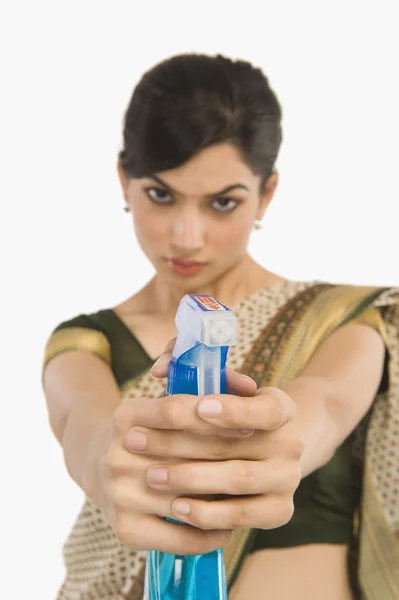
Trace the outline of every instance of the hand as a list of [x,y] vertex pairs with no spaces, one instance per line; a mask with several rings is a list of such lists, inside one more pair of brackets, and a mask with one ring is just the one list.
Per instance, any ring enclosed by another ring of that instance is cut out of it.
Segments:
[[172,464],[176,459],[168,459],[161,455],[148,457],[144,455],[132,454],[125,446],[124,439],[131,429],[132,423],[138,422],[135,415],[135,408],[148,400],[141,397],[120,405],[114,414],[112,435],[104,453],[99,462],[99,479],[102,492],[102,508],[114,532],[116,538],[123,544],[135,550],[158,550],[174,554],[203,554],[228,545],[232,535],[230,531],[219,528],[207,532],[181,525],[167,522],[163,517],[176,518],[171,507],[177,495],[170,492],[161,494],[155,489],[148,486],[147,479],[148,469],[154,464]]
[[[295,405],[288,395],[276,388],[265,388],[255,391],[254,383],[229,369],[228,376],[230,394],[201,398],[193,396],[179,395],[143,401],[135,412],[135,424],[125,437],[125,444],[132,451],[148,457],[164,456],[171,461],[168,465],[159,464],[147,469],[147,483],[155,490],[175,499],[171,507],[175,517],[204,530],[224,529],[231,530],[241,527],[248,527],[266,529],[281,526],[290,520],[293,512],[293,495],[301,479],[300,460],[304,447],[301,434],[293,420]],[[164,377],[174,341],[172,340],[165,354],[153,369],[153,375]],[[224,499],[212,500],[197,497],[219,494]],[[141,440],[141,449],[134,443]]]
[[[264,388],[257,391],[254,397],[245,398],[231,395],[221,395],[201,398],[185,395],[178,395],[155,399],[147,399],[134,410],[134,425],[125,436],[125,445],[133,452],[152,459],[146,475],[148,485],[167,502],[163,510],[170,509],[174,517],[204,530],[226,529],[233,530],[242,527],[265,529],[275,528],[288,522],[293,514],[293,495],[301,480],[300,459],[303,449],[303,443],[298,429],[292,422],[294,411],[292,400],[283,392],[272,388]],[[200,499],[201,495],[221,495],[222,499]],[[170,462],[156,461],[157,456],[167,457]],[[226,437],[227,431],[234,432],[235,437]]]
[[[100,482],[107,499],[101,503],[104,511],[117,539],[122,543],[130,547],[141,550],[156,549],[170,553],[193,554],[203,554],[227,545],[231,539],[231,532],[226,528],[215,527],[207,531],[167,522],[163,517],[176,518],[172,506],[177,496],[172,492],[162,492],[148,485],[147,472],[153,464],[170,464],[179,462],[176,457],[170,456],[160,448],[160,452],[148,456],[144,453],[132,453],[126,447],[125,440],[131,438],[134,431],[131,426],[141,424],[139,416],[141,408],[150,400],[141,398],[129,398],[115,411],[111,438],[107,444],[100,465]],[[255,381],[229,370],[227,378],[229,392],[244,395],[254,393],[256,386]],[[198,415],[196,421],[198,426],[204,425],[206,429],[222,434],[243,437],[243,433],[214,426],[204,423]],[[160,406],[172,406],[160,398],[159,402],[158,415],[165,409]],[[183,396],[183,401],[195,397]],[[191,415],[195,418],[195,409]]]

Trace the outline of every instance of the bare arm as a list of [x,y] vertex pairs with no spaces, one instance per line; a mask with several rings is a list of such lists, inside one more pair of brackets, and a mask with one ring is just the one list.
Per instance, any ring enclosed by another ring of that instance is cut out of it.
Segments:
[[[135,456],[124,445],[124,436],[136,422],[135,415],[148,400],[140,397],[132,397],[121,403],[119,390],[109,367],[93,355],[80,352],[67,352],[53,359],[45,369],[44,384],[51,428],[63,448],[66,466],[71,476],[93,502],[102,509],[117,539],[124,545],[141,550],[156,549],[171,553],[196,554],[206,553],[226,545],[231,537],[230,531],[220,527],[207,531],[170,523],[160,517],[176,518],[171,507],[175,496],[171,494],[161,495],[149,488],[146,481],[146,470],[155,462],[165,462],[162,454],[149,457]],[[228,378],[233,391],[252,393],[256,388],[255,383],[231,372]]]
[[[265,402],[255,401],[253,405],[248,399],[230,398],[223,402],[223,411],[220,417],[205,419],[223,427],[236,427],[261,429],[263,421],[267,424],[271,414],[277,422],[281,416],[282,405],[287,403],[290,398],[294,401],[295,415],[281,430],[272,434],[280,437],[286,436],[285,429],[293,426],[301,432],[304,444],[304,449],[300,462],[303,477],[328,462],[338,448],[358,424],[369,409],[376,395],[383,373],[385,350],[383,339],[377,331],[365,324],[353,323],[340,328],[330,335],[320,346],[302,373],[283,387],[283,391],[275,388],[262,388],[257,391],[256,397],[265,396]],[[170,357],[170,347],[161,366],[153,370],[155,376],[165,376],[167,363]],[[201,457],[200,449],[195,456]],[[180,413],[182,409],[176,409],[176,414]]]
[[[353,430],[370,408],[381,381],[385,356],[383,340],[377,331],[363,324],[351,324],[338,329],[320,346],[307,366],[299,376],[287,384],[283,390],[270,387],[259,389],[253,397],[222,395],[213,396],[221,405],[217,413],[207,405],[206,399],[191,399],[196,411],[207,424],[226,429],[255,430],[246,439],[227,444],[218,439],[210,438],[205,445],[203,435],[200,440],[182,438],[176,431],[180,429],[186,432],[205,432],[192,416],[189,398],[171,397],[168,411],[157,412],[157,400],[142,405],[136,415],[141,430],[146,432],[148,444],[146,452],[156,454],[159,448],[170,456],[183,456],[196,462],[168,465],[166,483],[155,483],[148,479],[150,485],[161,491],[170,491],[184,499],[185,513],[174,510],[177,517],[197,527],[208,528],[217,526],[229,528],[246,527],[268,529],[285,523],[291,518],[293,510],[293,495],[301,478],[326,464],[337,449]],[[230,494],[226,499],[210,502],[195,494]],[[209,457],[218,459],[212,463],[198,462]],[[163,376],[160,368],[156,376]]]
[[296,415],[294,419],[303,433],[305,449],[301,459],[302,474],[305,476],[328,462],[336,450],[354,429],[368,411],[378,390],[383,371],[385,352],[384,342],[377,331],[363,324],[349,324],[336,331],[322,344],[300,376],[287,384],[283,389],[296,403]]
[[71,477],[96,504],[102,505],[101,490],[96,474],[98,469],[98,458],[105,449],[110,438],[114,413],[120,402],[118,387],[108,365],[100,359],[90,354],[79,352],[68,352],[52,359],[45,369],[44,376],[44,384],[50,424],[55,436],[63,448],[65,463]]
[[[93,357],[66,355],[49,364],[45,379],[52,428],[63,445],[68,468],[75,481],[101,506],[101,483],[96,471],[99,456],[106,454],[108,477],[104,485],[112,507],[114,533],[122,543],[141,549],[159,549],[171,553],[200,554],[225,545],[230,540],[229,531],[241,527],[269,528],[282,525],[290,519],[293,509],[293,495],[301,477],[325,464],[370,408],[383,373],[384,345],[379,333],[366,326],[353,323],[333,333],[319,348],[305,370],[282,390],[268,387],[255,392],[252,382],[233,372],[229,374],[230,381],[237,380],[230,388],[230,395],[215,396],[222,406],[216,417],[214,398],[210,414],[207,400],[184,394],[162,398],[130,398],[120,405],[118,391],[108,368]],[[192,529],[166,522],[155,515],[177,518],[195,525]],[[166,474],[166,483],[156,483],[150,476],[161,468]],[[145,434],[145,450],[134,447],[134,434]],[[198,497],[221,493],[230,495],[225,499],[213,502]],[[179,512],[177,499],[182,499],[190,514]],[[243,430],[255,430],[252,435],[238,433]],[[225,440],[234,429],[236,439]],[[162,377],[165,365],[154,372]]]

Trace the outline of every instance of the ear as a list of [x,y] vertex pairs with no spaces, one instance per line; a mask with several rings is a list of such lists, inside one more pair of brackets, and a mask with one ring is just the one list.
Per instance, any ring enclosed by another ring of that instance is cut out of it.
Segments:
[[269,177],[264,184],[262,191],[261,189],[260,202],[259,212],[258,219],[262,220],[267,209],[273,197],[278,184],[279,177],[277,171],[275,169]]

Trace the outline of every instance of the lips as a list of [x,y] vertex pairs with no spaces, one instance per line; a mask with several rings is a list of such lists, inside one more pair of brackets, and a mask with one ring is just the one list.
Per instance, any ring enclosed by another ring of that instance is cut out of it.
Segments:
[[202,265],[204,263],[202,263],[195,261],[183,260],[185,259],[172,258],[171,261],[176,264],[185,267],[190,267]]
[[205,263],[201,263],[199,262],[176,258],[167,259],[167,263],[171,270],[180,275],[187,276],[194,275],[198,273],[205,265]]

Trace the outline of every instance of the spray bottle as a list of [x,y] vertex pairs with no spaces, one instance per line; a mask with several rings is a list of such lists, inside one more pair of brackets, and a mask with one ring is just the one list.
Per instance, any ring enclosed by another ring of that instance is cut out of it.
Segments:
[[[177,338],[171,361],[168,368],[167,394],[189,394],[201,396],[226,392],[226,362],[228,347],[236,343],[236,318],[230,310],[212,297],[205,295],[185,295],[182,300],[176,315]],[[224,562],[222,548],[206,554],[191,556],[173,555],[154,550],[147,553],[144,600],[227,600],[227,591]]]

